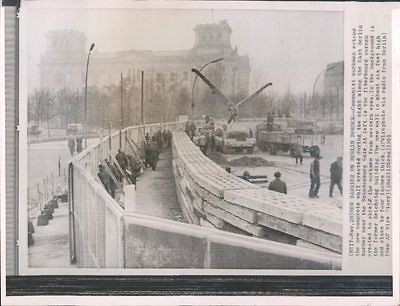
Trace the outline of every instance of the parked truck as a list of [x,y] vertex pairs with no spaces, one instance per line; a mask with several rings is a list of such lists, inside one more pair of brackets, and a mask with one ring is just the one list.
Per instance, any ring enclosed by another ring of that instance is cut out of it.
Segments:
[[229,130],[225,131],[221,129],[217,129],[215,133],[215,143],[216,149],[224,153],[228,153],[233,151],[238,153],[242,152],[246,149],[246,153],[251,154],[253,153],[256,143],[256,139],[250,137],[246,131],[233,130]]
[[316,133],[312,125],[308,125],[303,122],[297,126],[293,126],[295,122],[289,122],[293,119],[288,120],[276,120],[272,126],[272,129],[265,124],[258,124],[256,127],[256,144],[261,151],[269,151],[271,155],[275,155],[278,151],[289,152],[291,156],[295,155],[295,144],[301,144],[303,148],[303,152],[308,153],[313,157],[320,154],[320,147],[315,143],[320,139],[320,135]]

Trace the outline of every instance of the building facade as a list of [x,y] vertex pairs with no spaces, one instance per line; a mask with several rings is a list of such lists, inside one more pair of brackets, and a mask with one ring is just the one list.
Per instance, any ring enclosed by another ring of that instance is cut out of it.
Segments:
[[[190,70],[194,67],[199,68],[206,63],[217,58],[224,58],[219,62],[208,66],[204,71],[205,75],[221,89],[226,95],[231,96],[239,95],[244,96],[248,94],[250,68],[248,56],[239,56],[236,48],[232,47],[230,41],[232,30],[226,20],[211,24],[199,24],[194,27],[195,43],[190,50],[165,51],[129,50],[106,53],[101,53],[94,50],[91,55],[89,69],[88,86],[102,87],[120,84],[121,74],[133,83],[140,83],[142,70],[144,73],[145,86],[147,97],[147,106],[150,110],[160,108],[165,101],[157,97],[175,96],[185,88],[186,93],[191,94],[193,81],[195,76]],[[40,68],[41,87],[55,91],[65,88],[76,90],[84,88],[88,47],[89,42],[83,33],[75,30],[50,31],[47,35],[47,49],[41,59]],[[202,95],[210,90],[200,81],[196,83],[194,94],[197,100],[201,100]],[[214,100],[209,103],[216,103]]]
[[339,119],[343,118],[344,104],[344,61],[339,62],[331,63],[326,66],[326,70],[324,74],[324,96],[329,99],[330,109],[330,117],[333,117]]

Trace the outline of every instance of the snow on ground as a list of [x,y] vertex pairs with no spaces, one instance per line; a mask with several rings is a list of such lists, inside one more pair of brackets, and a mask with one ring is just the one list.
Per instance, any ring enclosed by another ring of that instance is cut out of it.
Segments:
[[[28,199],[35,201],[35,205],[32,205],[29,214],[35,228],[34,238],[35,244],[28,248],[29,267],[44,267],[48,268],[55,267],[74,267],[69,264],[69,237],[68,210],[68,203],[63,203],[59,202],[59,208],[55,209],[54,218],[49,221],[49,226],[37,227],[37,217],[40,212],[39,207],[34,207],[40,203],[37,191],[37,183],[42,193],[43,191],[43,179],[47,176],[50,184],[52,172],[54,174],[56,183],[58,180],[58,161],[60,157],[61,169],[66,169],[71,157],[66,141],[52,142],[29,144],[28,149],[28,181],[29,195]],[[63,185],[67,183],[63,176],[64,171],[62,171],[60,181]],[[91,145],[96,139],[88,139],[88,145]],[[44,197],[40,197],[41,205],[44,205]],[[52,197],[50,194],[48,200]]]
[[46,226],[37,226],[37,217],[30,219],[33,223],[35,231],[33,235],[34,245],[28,248],[29,267],[34,268],[72,268],[76,266],[70,264],[69,259],[69,236],[68,213],[68,202],[63,203],[59,201],[59,208],[54,210],[53,219],[49,220],[49,224]]

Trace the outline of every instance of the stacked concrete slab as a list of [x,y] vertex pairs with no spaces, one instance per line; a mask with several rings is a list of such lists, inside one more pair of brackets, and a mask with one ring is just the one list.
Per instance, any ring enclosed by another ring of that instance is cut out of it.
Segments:
[[340,253],[342,248],[342,211],[336,207],[270,191],[248,182],[229,173],[205,156],[184,132],[175,132],[173,136],[173,166],[178,198],[187,219],[191,223],[223,229],[229,227],[253,236],[264,238],[281,235],[280,240],[286,240],[291,244],[304,242],[335,251]]

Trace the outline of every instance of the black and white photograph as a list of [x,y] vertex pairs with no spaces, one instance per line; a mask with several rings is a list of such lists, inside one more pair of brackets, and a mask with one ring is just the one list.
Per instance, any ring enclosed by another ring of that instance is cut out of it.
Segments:
[[337,11],[193,9],[89,9],[75,7],[70,9],[43,8],[26,11],[25,34],[21,46],[26,65],[25,91],[27,132],[26,249],[27,270],[48,268],[173,269],[340,270],[342,265],[343,149],[344,89],[343,12]]

